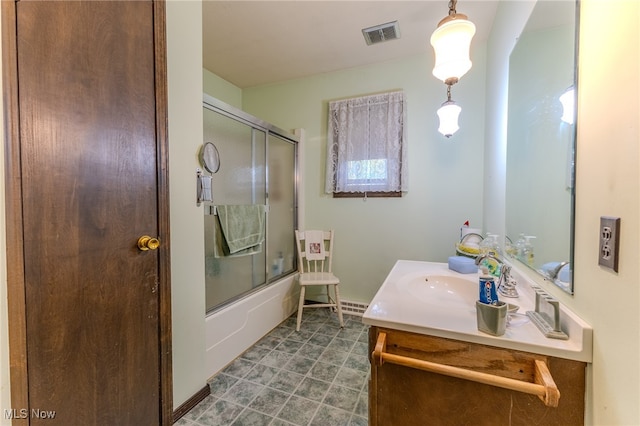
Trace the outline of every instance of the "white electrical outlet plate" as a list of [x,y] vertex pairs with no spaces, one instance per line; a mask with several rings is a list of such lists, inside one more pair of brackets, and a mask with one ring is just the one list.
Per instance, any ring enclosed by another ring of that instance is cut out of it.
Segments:
[[614,217],[602,216],[600,220],[599,253],[599,265],[606,267],[618,272],[619,246],[620,218]]

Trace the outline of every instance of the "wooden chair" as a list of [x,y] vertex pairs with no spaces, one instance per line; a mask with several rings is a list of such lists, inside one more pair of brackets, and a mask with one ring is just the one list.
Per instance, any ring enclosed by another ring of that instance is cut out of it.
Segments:
[[[335,231],[301,231],[295,230],[298,259],[299,283],[301,288],[298,308],[296,332],[300,330],[303,310],[307,308],[323,308],[327,307],[336,309],[341,327],[344,327],[343,317],[338,288],[340,281],[332,272],[333,237]],[[305,290],[307,286],[326,286],[327,303],[317,303],[305,304]],[[331,296],[330,287],[333,287],[334,298]]]

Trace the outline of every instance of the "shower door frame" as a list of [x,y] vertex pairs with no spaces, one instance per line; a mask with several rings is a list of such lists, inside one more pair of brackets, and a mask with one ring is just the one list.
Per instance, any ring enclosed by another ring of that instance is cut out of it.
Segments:
[[[269,236],[269,216],[270,210],[269,183],[269,136],[272,135],[292,144],[294,149],[294,193],[292,243],[296,243],[293,231],[298,228],[299,220],[299,188],[300,178],[299,149],[300,137],[256,117],[205,93],[203,93],[203,108],[244,124],[251,127],[252,139],[251,143],[255,144],[255,130],[263,131],[265,135],[265,185],[266,189],[265,196],[265,202],[267,214],[267,221],[265,227],[264,255],[265,259],[265,272],[266,279],[264,283],[229,299],[211,308],[206,307],[206,314],[209,315],[253,294],[266,288],[270,285],[298,272],[297,267],[297,255],[294,249],[293,254],[293,268],[286,273],[273,277],[269,277],[269,250],[268,246]],[[205,208],[210,207],[206,204]]]

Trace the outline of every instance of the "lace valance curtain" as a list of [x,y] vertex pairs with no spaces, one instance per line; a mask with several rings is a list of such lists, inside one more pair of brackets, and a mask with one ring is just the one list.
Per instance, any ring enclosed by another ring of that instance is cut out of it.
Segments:
[[328,120],[327,163],[325,189],[326,193],[343,192],[396,192],[408,190],[407,179],[406,104],[404,92],[387,93],[330,102]]

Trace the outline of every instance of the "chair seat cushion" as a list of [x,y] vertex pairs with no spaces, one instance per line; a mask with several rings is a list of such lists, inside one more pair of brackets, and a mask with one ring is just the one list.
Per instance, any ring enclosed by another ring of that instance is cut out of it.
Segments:
[[311,272],[307,273],[303,273],[299,275],[299,285],[324,285],[339,284],[339,280],[336,276],[331,273],[327,272]]

